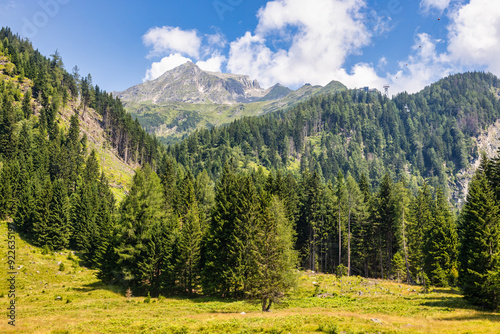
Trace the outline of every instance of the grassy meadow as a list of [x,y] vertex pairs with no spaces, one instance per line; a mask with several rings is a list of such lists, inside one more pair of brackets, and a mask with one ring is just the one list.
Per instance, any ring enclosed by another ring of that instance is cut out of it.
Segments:
[[261,313],[259,304],[246,301],[226,300],[208,297],[187,298],[175,297],[154,298],[127,296],[124,290],[115,286],[104,285],[95,277],[95,271],[79,266],[77,256],[68,251],[53,253],[35,247],[24,241],[16,234],[16,254],[15,269],[18,273],[15,280],[16,308],[16,327],[8,325],[7,308],[10,302],[7,274],[10,270],[7,263],[7,224],[3,221],[0,225],[2,261],[0,299],[4,315],[0,323],[0,333],[219,333],[486,333],[500,333],[500,313],[484,312],[468,305],[454,289],[432,289],[426,294],[421,292],[421,287],[383,280],[365,279],[357,277],[344,278],[307,272],[300,272],[297,287],[279,304],[273,305],[271,313]]

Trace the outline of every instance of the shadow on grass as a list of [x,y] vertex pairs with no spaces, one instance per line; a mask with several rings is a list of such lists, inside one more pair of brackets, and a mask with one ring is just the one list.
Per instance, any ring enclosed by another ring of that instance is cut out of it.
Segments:
[[468,321],[479,320],[487,320],[493,322],[500,322],[500,315],[499,313],[495,313],[483,312],[484,313],[479,313],[472,315],[457,316],[444,318],[444,320]]
[[425,306],[443,308],[446,310],[460,309],[467,310],[472,310],[481,312],[470,316],[465,316],[451,317],[446,320],[483,320],[487,319],[493,321],[500,322],[500,313],[494,313],[489,310],[473,305],[466,301],[458,292],[451,290],[450,294],[452,293],[458,296],[456,297],[437,297],[425,302],[422,302],[421,305]]
[[122,295],[124,295],[125,290],[121,287],[117,285],[106,284],[100,281],[97,281],[92,283],[84,285],[82,288],[73,288],[74,291],[83,292],[89,292],[99,290],[105,290],[116,293]]

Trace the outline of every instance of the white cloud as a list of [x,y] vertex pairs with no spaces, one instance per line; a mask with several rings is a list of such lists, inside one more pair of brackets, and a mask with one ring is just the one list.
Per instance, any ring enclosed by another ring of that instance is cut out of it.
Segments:
[[222,32],[218,31],[214,34],[209,35],[211,34],[205,36],[207,42],[210,47],[221,48],[225,47],[227,45],[227,41],[225,36]]
[[445,10],[450,4],[450,0],[422,0],[420,3],[420,8],[425,12],[429,12],[433,9],[437,9],[441,12]]
[[151,68],[147,70],[145,77],[144,76],[143,81],[153,80],[159,77],[167,71],[177,67],[191,60],[191,59],[185,57],[178,53],[176,53],[163,58],[162,58],[160,62],[156,62],[152,63]]
[[[194,61],[201,69],[220,73],[225,64],[229,72],[249,75],[253,79],[257,79],[264,88],[279,83],[294,88],[307,83],[324,85],[333,80],[341,81],[350,88],[367,86],[379,88],[388,83],[391,87],[391,94],[403,91],[416,92],[446,75],[467,70],[487,69],[500,77],[500,6],[492,5],[491,0],[471,0],[466,4],[461,0],[421,0],[420,7],[424,10],[446,10],[449,21],[447,41],[433,39],[430,35],[423,33],[416,35],[414,45],[406,59],[400,62],[395,70],[391,68],[388,60],[382,56],[375,64],[362,62],[346,68],[348,56],[361,54],[364,47],[371,45],[374,38],[391,29],[391,22],[380,29],[380,18],[368,9],[364,0],[311,0],[306,3],[302,0],[271,0],[257,13],[258,23],[254,31],[249,31],[229,44],[229,52],[226,57],[227,40],[221,32],[199,36],[195,30],[186,31],[172,27],[152,28],[143,37],[144,44],[153,48],[149,56],[166,56],[158,62],[154,62],[143,80],[155,79],[165,72],[188,61]],[[383,75],[377,74],[386,70],[391,71]]]
[[171,27],[165,26],[163,27],[155,27],[150,29],[143,37],[143,41],[146,46],[151,46],[153,49],[149,56],[156,56],[160,55],[178,53],[193,57],[198,57],[201,44],[201,39],[195,30],[184,31],[177,27]]
[[463,6],[451,14],[451,23],[449,29],[449,38],[448,51],[450,55],[450,59],[467,67],[474,67],[481,66],[500,77],[500,6],[496,3],[490,0],[471,0],[470,3]]
[[445,76],[449,75],[457,69],[455,64],[450,61],[448,55],[444,53],[442,54],[438,53],[436,49],[436,44],[443,42],[439,40],[434,40],[429,34],[422,33],[418,35],[412,48],[413,52],[406,60],[399,62],[399,70],[394,74],[387,74],[387,78],[391,86],[391,92],[395,93],[403,91],[414,93]]
[[195,64],[201,69],[206,71],[215,72],[222,72],[222,64],[226,61],[226,57],[221,55],[215,54],[214,56],[204,61],[199,61]]
[[[358,0],[313,0],[306,2],[302,0],[277,0],[268,2],[258,13],[259,22],[254,34],[249,32],[231,43],[227,68],[234,73],[243,73],[259,80],[263,87],[267,87],[279,82],[293,87],[308,82],[315,84],[326,84],[335,78],[338,73],[346,73],[342,68],[347,56],[360,53],[362,48],[370,43],[371,34],[363,23],[362,11],[365,7],[364,1]],[[271,48],[271,46],[284,44],[289,46]]]
[[147,70],[143,81],[153,80],[159,77],[165,72],[183,64],[189,61],[195,62],[201,69],[214,72],[221,72],[222,66],[226,61],[226,57],[221,54],[220,50],[226,46],[227,42],[225,36],[219,31],[213,34],[208,34],[200,38],[195,30],[185,31],[177,27],[153,27],[143,37],[143,41],[146,46],[153,47],[148,57],[167,55],[159,61],[151,63],[151,68]]

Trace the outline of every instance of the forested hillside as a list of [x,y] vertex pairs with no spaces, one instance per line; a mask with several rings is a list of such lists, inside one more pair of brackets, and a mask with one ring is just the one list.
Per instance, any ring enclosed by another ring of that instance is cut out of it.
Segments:
[[[108,145],[113,147],[117,155],[125,162],[154,163],[157,155],[156,141],[125,113],[119,101],[92,84],[91,76],[80,77],[76,71],[70,75],[65,69],[62,60],[57,52],[48,59],[33,48],[29,41],[21,39],[6,27],[0,30],[0,113],[0,218],[13,218],[19,230],[32,240],[35,245],[58,249],[70,246],[74,249],[84,251],[85,257],[94,260],[99,251],[95,245],[105,246],[104,238],[111,227],[111,218],[115,209],[115,200],[109,189],[107,178],[100,170],[101,165],[94,150],[90,150],[87,136],[80,133],[80,122],[88,113],[97,111],[102,117],[102,129],[107,133]],[[68,113],[72,114],[68,123],[64,118]]]
[[375,185],[386,172],[395,180],[404,174],[413,176],[420,186],[424,177],[433,187],[442,187],[447,194],[448,183],[454,184],[457,171],[467,167],[470,161],[479,157],[472,138],[500,116],[500,103],[498,99],[499,80],[491,74],[479,73],[465,73],[446,78],[413,95],[401,94],[391,100],[378,93],[367,93],[355,90],[345,91],[331,95],[318,96],[287,111],[274,113],[258,118],[246,118],[233,122],[229,126],[198,131],[179,144],[171,145],[169,150],[176,159],[196,172],[205,169],[214,177],[218,176],[226,156],[233,154],[246,165],[251,161],[271,169],[290,169],[302,172],[306,169],[317,171],[323,180],[332,180],[341,170],[344,174],[349,170],[357,180],[364,173]]
[[[103,282],[119,284],[135,294],[206,294],[227,297],[259,299],[265,312],[296,284],[296,269],[386,279],[401,279],[422,285],[426,292],[430,284],[438,286],[460,286],[471,302],[494,309],[499,305],[500,207],[497,197],[499,161],[485,158],[472,183],[462,214],[457,219],[447,195],[449,181],[477,155],[472,137],[499,118],[498,78],[486,73],[467,73],[449,77],[414,95],[401,94],[392,100],[379,94],[353,90],[315,97],[289,110],[238,120],[227,126],[197,131],[179,143],[163,148],[124,112],[121,102],[92,84],[90,75],[82,78],[76,73],[68,74],[57,51],[49,60],[35,51],[29,43],[3,28],[0,32],[1,81],[0,148],[0,219],[12,219],[18,231],[35,245],[54,250],[69,248],[78,251],[87,266],[97,269]],[[88,149],[86,137],[80,134],[80,121],[89,108],[100,114],[109,145],[113,146],[123,160],[139,164],[129,194],[117,206],[95,151]],[[78,104],[67,127],[61,119],[61,109]]]

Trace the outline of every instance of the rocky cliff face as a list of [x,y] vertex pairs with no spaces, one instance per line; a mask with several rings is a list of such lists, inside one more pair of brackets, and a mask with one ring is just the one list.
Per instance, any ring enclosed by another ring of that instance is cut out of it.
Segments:
[[145,102],[150,101],[155,104],[167,102],[206,103],[224,104],[245,103],[253,102],[262,99],[270,90],[261,88],[256,80],[250,80],[249,76],[241,75],[207,72],[202,70],[197,66],[191,62],[186,63],[165,73],[157,79],[134,86],[116,95],[124,101],[139,102]]

